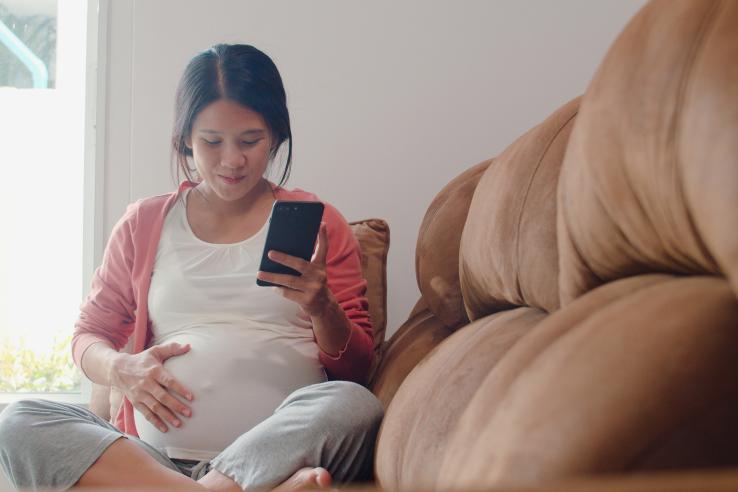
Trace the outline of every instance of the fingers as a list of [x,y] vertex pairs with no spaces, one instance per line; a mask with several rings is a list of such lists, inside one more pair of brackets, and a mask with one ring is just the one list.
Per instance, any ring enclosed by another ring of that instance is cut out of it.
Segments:
[[162,422],[163,429],[159,427],[162,432],[166,432],[167,428],[165,424],[168,423],[175,427],[181,427],[181,421],[160,401],[151,396],[144,400],[144,404],[149,408],[151,412],[159,418]]
[[[194,396],[188,389],[175,378],[164,370],[160,370],[158,374],[155,373],[155,380],[166,388],[171,390],[186,400],[193,400]],[[166,344],[159,345],[152,348],[157,354],[162,363],[169,358],[187,353],[191,347],[188,343],[184,345],[174,342]]]
[[294,290],[303,292],[315,289],[321,289],[327,280],[327,276],[324,267],[315,265],[307,262],[299,258],[291,257],[275,251],[269,251],[269,257],[274,260],[299,271],[302,275],[281,274],[259,271],[256,278]]
[[310,262],[298,257],[293,256],[274,250],[268,251],[268,256],[271,260],[289,267],[303,274],[307,273],[315,263],[320,267],[324,267],[327,259],[328,243],[327,227],[325,222],[321,222],[316,249]]
[[171,343],[164,344],[156,347],[156,352],[159,356],[162,362],[167,359],[174,356],[186,354],[190,349],[190,345],[188,344],[184,345],[174,342]]
[[289,267],[297,271],[302,274],[306,273],[310,267],[310,262],[298,257],[293,256],[274,250],[270,250],[267,255],[271,260]]
[[165,405],[170,410],[186,417],[191,417],[191,410],[185,405],[175,398],[165,389],[160,387],[159,390],[155,391],[154,396],[157,400]]
[[300,292],[292,289],[286,288],[278,288],[282,296],[287,299],[297,303],[303,306],[303,311],[308,312],[304,306],[306,303],[305,299],[303,299],[303,294]]
[[[146,419],[159,429],[162,433],[168,431],[167,423],[175,427],[181,427],[182,421],[174,414],[177,412],[186,417],[191,417],[191,410],[185,405],[173,396],[155,380],[148,383],[149,390],[141,389],[136,397],[130,399],[135,407],[144,415]],[[169,378],[174,379],[169,375],[165,375],[163,379]]]
[[293,275],[285,274],[278,274],[260,271],[257,275],[257,278],[278,285],[283,286],[289,289],[294,290],[300,290],[300,283],[298,279],[302,278]]
[[283,297],[300,305],[303,311],[308,317],[321,316],[326,312],[326,308],[333,302],[330,292],[327,288],[320,290],[301,291],[282,287],[278,287],[279,292]]
[[167,432],[168,429],[164,422],[153,412],[149,408],[149,407],[140,402],[137,402],[133,404],[136,409],[153,425],[158,428],[162,432]]
[[300,277],[287,274],[278,274],[260,271],[257,275],[258,278],[271,283],[295,292],[308,294],[308,297],[312,299],[314,297],[321,294],[326,288],[326,277],[325,272],[321,271],[309,275],[305,275]]
[[179,395],[183,398],[190,401],[194,399],[194,395],[181,383],[175,378],[165,371],[161,371],[155,379],[159,383],[165,388],[171,390],[175,393]]

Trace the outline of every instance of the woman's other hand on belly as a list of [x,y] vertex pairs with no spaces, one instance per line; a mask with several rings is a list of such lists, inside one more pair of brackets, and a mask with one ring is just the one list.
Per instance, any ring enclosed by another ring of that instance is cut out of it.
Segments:
[[160,345],[155,345],[138,354],[120,353],[115,362],[111,378],[114,386],[121,390],[132,404],[148,421],[162,432],[167,432],[168,428],[167,423],[175,427],[179,427],[183,424],[176,414],[189,418],[192,414],[190,407],[184,404],[177,396],[189,401],[194,400],[194,395],[169,372],[163,364],[167,359],[185,354],[191,349],[189,344],[168,343]]

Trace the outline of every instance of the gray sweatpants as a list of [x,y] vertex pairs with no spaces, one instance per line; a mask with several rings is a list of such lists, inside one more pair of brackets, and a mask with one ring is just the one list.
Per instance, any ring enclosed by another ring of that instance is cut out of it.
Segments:
[[231,478],[245,490],[275,487],[303,467],[325,467],[337,484],[371,479],[374,443],[383,414],[382,404],[366,388],[354,383],[342,381],[330,381],[304,387],[290,394],[271,416],[239,437],[211,461],[172,460],[160,451],[134,436],[122,433],[112,425],[81,406],[36,399],[21,400],[9,405],[0,415],[0,465],[13,486],[32,489],[52,487],[64,490],[74,485],[112,443],[123,436],[142,448],[161,464],[197,480],[213,468]]

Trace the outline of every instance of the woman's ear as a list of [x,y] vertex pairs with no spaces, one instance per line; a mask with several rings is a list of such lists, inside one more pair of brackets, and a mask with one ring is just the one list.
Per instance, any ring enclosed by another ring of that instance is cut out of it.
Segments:
[[184,138],[185,147],[189,150],[192,151],[192,139],[191,135],[188,135],[188,136]]

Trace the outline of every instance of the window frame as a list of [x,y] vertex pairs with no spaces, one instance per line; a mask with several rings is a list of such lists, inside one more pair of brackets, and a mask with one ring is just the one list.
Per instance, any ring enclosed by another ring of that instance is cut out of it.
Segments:
[[[91,279],[95,269],[101,262],[104,249],[104,203],[103,198],[105,150],[107,58],[109,0],[86,0],[86,23],[87,29],[85,63],[85,85],[84,148],[83,246],[82,271],[83,289],[81,301],[89,292]],[[88,406],[93,384],[81,373],[81,387],[79,392],[31,393],[0,393],[0,411],[14,401],[29,398],[39,398]]]

